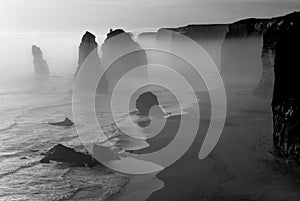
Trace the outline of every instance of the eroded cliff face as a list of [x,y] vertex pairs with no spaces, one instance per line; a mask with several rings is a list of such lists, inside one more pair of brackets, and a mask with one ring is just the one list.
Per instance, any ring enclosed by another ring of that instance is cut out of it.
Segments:
[[276,46],[284,32],[289,30],[292,26],[292,25],[300,20],[300,12],[295,12],[284,16],[270,19],[267,25],[267,29],[263,36],[263,47],[261,56],[262,62],[262,73],[260,81],[257,87],[254,91],[254,94],[260,97],[270,99],[273,93],[274,79],[274,62],[276,50],[275,49]]
[[[100,59],[98,53],[98,44],[97,44],[95,35],[87,31],[83,36],[79,47],[79,52],[78,67],[75,74],[76,77],[80,69],[84,63],[87,57],[88,57],[86,65],[89,65],[90,67],[97,68],[97,70],[101,68],[101,64]],[[105,92],[108,88],[109,87],[107,79],[105,74],[104,73],[100,80],[97,90],[97,92]]]
[[260,77],[262,66],[261,53],[263,49],[263,36],[267,30],[268,26],[268,19],[246,19],[244,20],[238,21],[229,25],[228,30],[224,41],[222,45],[221,56],[221,71],[225,84],[234,84],[235,80],[237,82],[241,81],[257,83]]
[[[273,98],[272,102],[273,120],[273,125],[274,131],[273,135],[274,145],[280,155],[281,156],[290,161],[291,160],[300,163],[300,93],[298,88],[299,84],[299,74],[300,70],[298,65],[299,61],[299,51],[296,50],[300,45],[300,19],[291,23],[287,23],[286,28],[280,30],[280,38],[275,47],[275,57],[274,68],[275,78]],[[285,26],[283,23],[281,26]]]
[[34,67],[34,71],[36,74],[43,75],[48,75],[49,73],[49,69],[46,60],[43,59],[43,54],[40,48],[35,45],[33,45],[32,48],[33,61]]
[[272,99],[274,80],[274,70],[273,70],[275,54],[275,47],[279,40],[284,30],[288,30],[294,22],[299,20],[300,16],[299,12],[295,12],[284,16],[267,19],[247,19],[239,21],[229,25],[229,29],[227,33],[222,47],[221,64],[221,71],[224,78],[228,75],[230,76],[235,75],[236,77],[241,76],[245,77],[250,76],[252,80],[259,82],[253,92],[256,96],[267,99]]
[[[169,34],[171,33],[163,30],[166,30],[178,33],[188,37],[193,40],[197,43],[207,52],[214,62],[218,68],[219,70],[221,66],[221,46],[224,40],[225,36],[228,31],[228,25],[226,24],[212,24],[210,25],[188,25],[183,27],[173,28],[163,28],[158,30],[157,35],[157,39],[160,40],[164,39],[166,43],[167,41],[168,43],[168,39],[166,39],[167,35],[171,35]],[[177,37],[173,34],[174,37],[169,40],[177,40],[175,39],[179,37]]]
[[[107,36],[107,37],[101,47],[102,57],[102,63],[104,68],[106,68],[105,73],[111,87],[113,87],[121,78],[128,77],[124,75],[130,71],[138,68],[138,67],[147,65],[147,57],[145,51],[138,43],[134,41],[131,34],[126,32],[121,29],[117,29],[113,30],[111,29]],[[130,77],[135,79],[146,80],[147,76],[147,71],[145,67],[144,69],[135,71]]]

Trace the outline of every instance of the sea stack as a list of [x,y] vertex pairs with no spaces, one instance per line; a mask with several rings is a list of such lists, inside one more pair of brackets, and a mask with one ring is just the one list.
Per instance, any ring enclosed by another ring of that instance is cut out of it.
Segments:
[[[136,108],[138,109],[140,117],[141,116],[149,116],[149,115],[153,116],[164,117],[165,115],[165,114],[161,109],[159,105],[158,99],[156,95],[151,92],[146,92],[142,94],[141,94],[136,101]],[[150,111],[151,109],[151,113],[150,115]]]
[[273,120],[273,139],[274,145],[280,156],[290,161],[300,162],[300,91],[296,88],[300,85],[299,74],[300,71],[297,65],[299,62],[299,52],[295,50],[300,46],[300,21],[291,23],[291,27],[282,32],[282,36],[275,48],[275,56],[274,69],[275,77],[273,98],[272,102]]
[[49,69],[46,60],[43,59],[43,54],[40,48],[35,45],[33,45],[32,48],[33,61],[34,67],[34,72],[39,75],[48,75],[49,73]]
[[[87,57],[88,57],[89,64],[91,64],[96,68],[101,68],[101,64],[100,59],[98,53],[98,44],[97,44],[95,35],[94,35],[88,31],[86,31],[81,40],[81,42],[79,48],[79,52],[78,67],[75,74],[76,77],[80,69]],[[107,90],[108,88],[108,83],[104,73],[101,79],[97,90],[98,91],[102,92]]]
[[[110,85],[112,84],[112,87],[116,83],[128,72],[138,67],[147,65],[147,57],[145,52],[138,43],[133,40],[131,32],[130,34],[121,29],[117,29],[113,30],[111,29],[107,36],[107,37],[101,47],[102,55],[102,67],[106,68],[105,72]],[[140,79],[144,81],[146,80],[147,72],[145,68],[134,72],[134,79]]]

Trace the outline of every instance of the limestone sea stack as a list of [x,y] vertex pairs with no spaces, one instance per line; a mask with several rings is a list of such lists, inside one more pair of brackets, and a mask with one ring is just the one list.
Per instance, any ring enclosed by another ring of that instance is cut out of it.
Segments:
[[[82,65],[90,65],[90,67],[94,68],[97,70],[101,69],[101,64],[100,59],[98,53],[98,43],[96,42],[96,38],[93,34],[88,31],[86,31],[81,40],[81,42],[79,48],[79,53],[78,66],[75,75],[76,77]],[[104,74],[100,80],[97,91],[106,91],[108,88],[108,83],[106,78]]]
[[147,57],[145,52],[137,42],[132,38],[132,34],[128,33],[121,29],[117,29],[113,30],[111,29],[101,47],[102,54],[102,58],[101,60],[104,68],[106,68],[105,73],[110,85],[113,86],[123,77],[127,77],[131,82],[135,79],[139,79],[144,81],[146,80],[147,72],[146,68],[141,69],[136,71],[130,76],[125,76],[126,73],[139,67],[147,65]]
[[39,75],[48,75],[49,73],[49,69],[46,60],[44,60],[43,55],[43,54],[40,48],[35,45],[33,45],[31,49],[32,49],[33,60],[34,68],[34,72]]
[[275,48],[275,57],[274,68],[275,78],[273,98],[272,102],[273,120],[273,128],[274,132],[273,134],[274,146],[282,157],[290,161],[295,161],[300,163],[300,93],[297,87],[298,87],[300,82],[299,77],[300,70],[298,65],[299,61],[299,51],[296,50],[300,45],[300,21],[296,21],[289,25],[289,29],[282,30],[280,39]]
[[[156,95],[151,92],[146,92],[142,94],[141,94],[136,101],[136,108],[138,109],[139,113],[139,115],[143,116],[147,116],[151,115],[161,117],[164,117],[165,115],[165,114],[161,109],[159,105],[158,99]],[[150,113],[151,111],[151,114]]]

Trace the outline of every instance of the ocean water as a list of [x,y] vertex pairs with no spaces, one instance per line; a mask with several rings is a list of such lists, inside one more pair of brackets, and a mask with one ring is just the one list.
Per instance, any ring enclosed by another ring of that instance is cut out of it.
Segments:
[[[72,104],[71,100],[73,81],[73,74],[63,74],[53,75],[46,77],[35,75],[30,72],[23,72],[19,74],[2,73],[0,81],[0,172],[0,200],[59,200],[70,198],[76,194],[82,189],[86,189],[96,187],[99,189],[107,189],[101,191],[96,194],[98,198],[107,196],[117,190],[117,186],[124,186],[128,180],[124,176],[108,173],[102,168],[77,168],[62,164],[50,163],[52,164],[40,164],[39,161],[43,156],[42,154],[58,143],[75,148],[79,150],[83,149],[82,145],[77,135],[75,127],[68,128],[51,126],[46,123],[63,120],[67,116],[72,119]],[[113,129],[107,133],[113,132]],[[115,180],[116,184],[112,185]]]
[[[74,80],[74,74],[57,74],[47,77],[36,75],[30,72],[23,72],[15,73],[7,71],[0,75],[0,196],[0,200],[80,200],[81,196],[89,196],[90,200],[101,200],[117,192],[128,183],[128,176],[112,172],[103,167],[85,168],[71,167],[65,164],[54,163],[44,164],[38,163],[44,153],[58,143],[83,151],[84,149],[74,126],[70,128],[50,126],[48,122],[62,121],[66,116],[72,119],[72,91]],[[147,136],[143,128],[127,126],[127,122],[136,119],[134,112],[130,115],[121,110],[114,120],[106,109],[96,106],[97,116],[102,122],[101,127],[105,135],[121,152],[125,149],[139,149],[148,146],[145,140]],[[158,88],[153,90],[159,97],[160,103],[165,111],[175,115],[180,113],[180,108],[173,96],[169,91]],[[96,132],[95,128],[86,128],[85,135]],[[188,100],[183,105],[188,108],[192,103]],[[104,143],[104,139],[94,139],[95,141]],[[121,129],[116,126],[116,121],[120,122]],[[124,130],[133,135],[129,136],[124,134]],[[104,99],[100,95],[96,98]],[[137,140],[131,136],[138,136]],[[83,128],[86,122],[82,121]]]

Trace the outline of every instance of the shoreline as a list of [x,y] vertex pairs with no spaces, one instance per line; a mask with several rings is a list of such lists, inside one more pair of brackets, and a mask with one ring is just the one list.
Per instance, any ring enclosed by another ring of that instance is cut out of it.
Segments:
[[[143,190],[144,195],[139,195],[138,200],[156,201],[167,200],[177,201],[187,200],[191,201],[195,200],[238,201],[243,200],[247,201],[260,200],[267,201],[280,200],[285,200],[282,195],[288,196],[288,201],[296,201],[300,195],[300,187],[295,178],[300,176],[300,169],[294,169],[285,164],[280,163],[276,159],[270,152],[273,148],[272,139],[272,116],[270,104],[268,100],[262,100],[252,95],[251,91],[251,87],[248,86],[242,90],[232,89],[226,90],[228,98],[228,115],[225,124],[222,136],[212,153],[206,158],[201,161],[198,157],[198,153],[202,144],[203,138],[209,124],[207,118],[210,112],[205,109],[207,105],[207,96],[198,93],[200,100],[199,104],[202,114],[198,133],[194,142],[187,152],[176,162],[158,173],[150,176],[156,176],[151,180],[164,183],[162,187],[151,193],[140,186],[140,182],[131,182],[119,193],[111,197],[108,201],[132,200],[128,198],[135,198],[136,191]],[[147,141],[151,146],[136,151],[139,153],[148,153],[159,149],[167,144],[171,141],[173,136],[163,136],[159,135]],[[177,130],[173,127],[179,119],[173,119],[168,126],[171,131]],[[193,107],[187,109],[189,115],[193,116]],[[150,183],[154,190],[155,182]],[[284,171],[287,168],[288,172]]]

